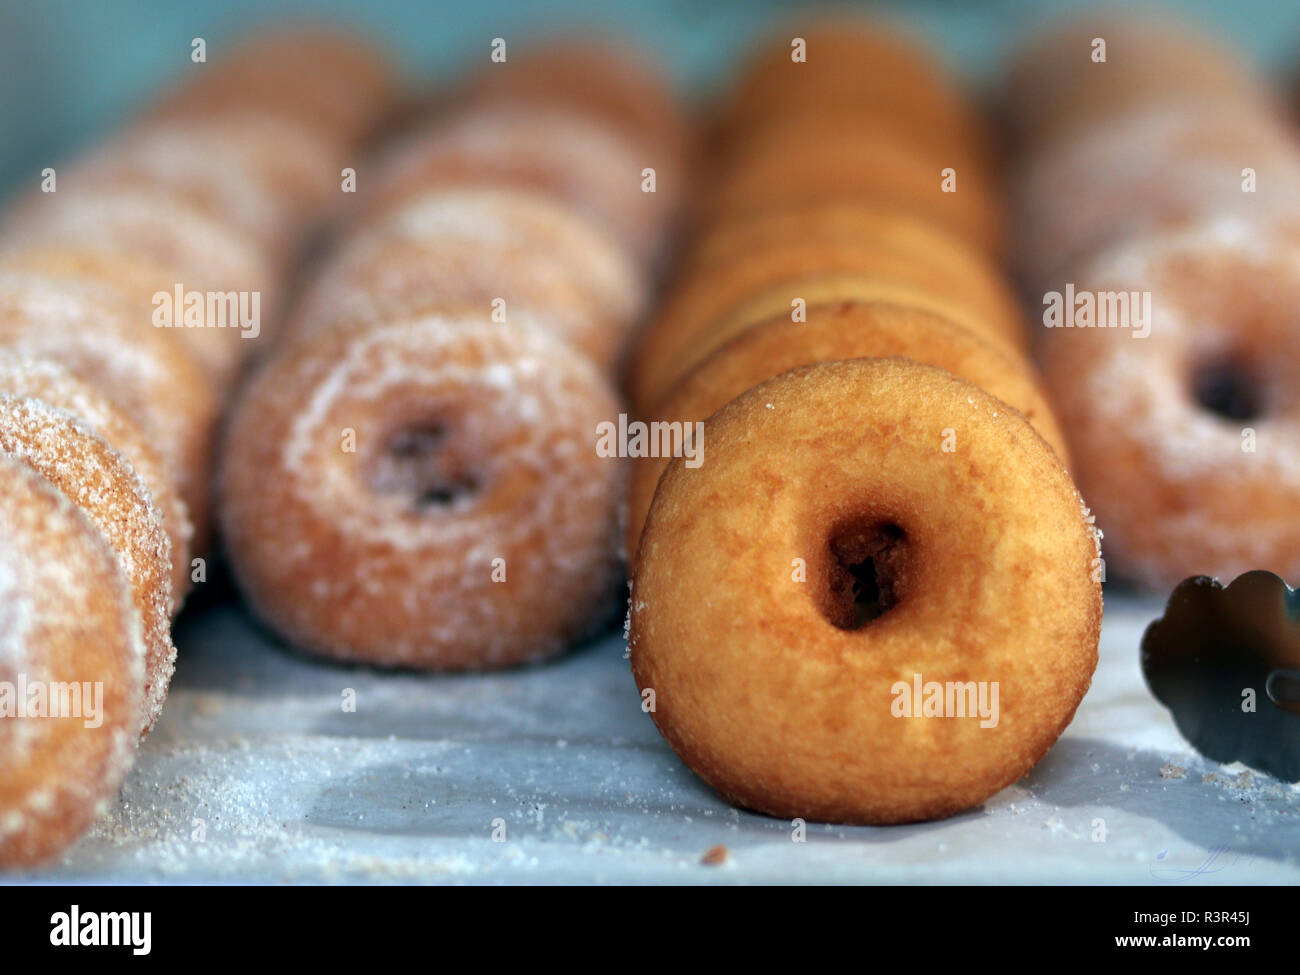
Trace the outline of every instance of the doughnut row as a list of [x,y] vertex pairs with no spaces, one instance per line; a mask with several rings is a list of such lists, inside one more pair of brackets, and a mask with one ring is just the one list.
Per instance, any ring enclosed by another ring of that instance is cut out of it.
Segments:
[[1229,579],[1251,569],[1269,569],[1289,579],[1300,577],[1300,381],[1300,330],[1293,317],[1300,279],[1300,146],[1263,83],[1223,43],[1183,25],[1114,14],[1074,21],[1031,42],[1007,71],[1002,103],[1020,150],[1011,180],[1016,264],[1031,305],[1043,307],[1041,365],[1068,434],[1077,477],[1107,535],[1112,567],[1143,587],[1166,590],[1188,576],[1202,574]]
[[652,291],[689,166],[687,125],[664,81],[641,59],[601,39],[502,53],[445,102],[455,106],[417,120],[360,173],[349,225],[290,315],[283,343],[252,379],[233,409],[220,460],[222,527],[235,577],[257,615],[299,648],[337,659],[425,669],[480,669],[510,666],[552,655],[608,620],[620,583],[616,512],[623,490],[622,466],[595,448],[598,425],[620,412],[611,379]]
[[[322,31],[288,29],[260,37],[210,64],[195,62],[191,76],[121,133],[69,165],[44,172],[42,189],[18,200],[0,225],[0,624],[0,715],[0,755],[0,866],[37,863],[71,843],[114,796],[141,740],[158,720],[174,668],[171,623],[198,572],[192,562],[208,541],[210,456],[221,406],[245,359],[270,336],[296,247],[311,220],[328,207],[348,151],[391,100],[392,80],[380,56],[356,40]],[[232,298],[223,308],[211,295]]]
[[1100,626],[1099,537],[1066,469],[1064,440],[1031,363],[1019,305],[998,267],[1001,232],[994,163],[984,129],[958,90],[913,42],[887,28],[835,22],[776,40],[749,63],[720,113],[712,181],[699,196],[700,220],[683,269],[629,364],[633,404],[651,430],[682,431],[683,449],[635,460],[625,532],[633,569],[627,637],[643,708],[685,763],[731,802],[784,818],[880,824],[940,818],[974,806],[1027,773],[1064,730],[1091,681]]
[[[969,378],[1025,413],[1064,459],[1064,440],[1026,359],[1027,339],[1018,300],[997,265],[1001,217],[990,145],[974,109],[923,48],[891,29],[834,23],[800,34],[808,60],[794,61],[795,43],[782,36],[761,49],[723,103],[716,129],[713,181],[700,192],[702,218],[671,290],[640,339],[629,368],[628,385],[633,408],[645,421],[695,423],[758,382],[793,367],[827,359],[905,355]],[[633,472],[625,539],[630,559],[635,554],[646,512],[668,457],[638,459]],[[897,163],[893,168],[864,164],[866,148]],[[771,181],[753,182],[753,173],[772,173]]]

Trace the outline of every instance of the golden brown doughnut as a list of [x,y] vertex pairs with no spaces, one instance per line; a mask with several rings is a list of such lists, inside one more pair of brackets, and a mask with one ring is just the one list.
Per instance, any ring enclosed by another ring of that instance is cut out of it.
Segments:
[[639,341],[627,382],[629,397],[638,413],[650,413],[683,373],[732,336],[756,322],[782,312],[790,317],[797,297],[810,304],[840,300],[878,300],[919,307],[954,320],[1003,347],[1014,350],[1026,344],[1020,311],[1008,288],[987,264],[968,263],[963,267],[940,261],[938,253],[921,258],[881,239],[842,241],[802,241],[761,249],[731,263],[703,265],[680,280]]
[[960,185],[968,179],[985,194],[994,190],[994,162],[989,148],[981,141],[955,138],[951,131],[935,128],[912,115],[900,115],[877,103],[846,107],[809,105],[798,113],[754,120],[745,130],[734,133],[731,142],[721,150],[714,171],[723,173],[748,159],[780,154],[792,145],[801,143],[825,146],[851,145],[867,135],[887,142],[905,145],[918,158],[927,159],[926,172],[938,173],[947,168],[955,169]]
[[184,500],[179,495],[174,476],[137,423],[125,415],[94,387],[76,378],[64,368],[51,360],[25,358],[0,349],[0,396],[31,398],[40,400],[81,420],[120,452],[140,476],[158,509],[169,538],[172,557],[172,614],[176,613],[190,588],[193,529]]
[[325,333],[284,348],[256,375],[231,415],[220,466],[223,527],[234,575],[255,611],[296,645],[328,657],[383,665],[455,670],[505,667],[549,656],[602,622],[602,609],[618,582],[616,503],[623,486],[620,461],[597,455],[596,424],[617,416],[616,400],[595,366],[519,314],[495,323],[484,312],[448,310],[424,318]]
[[[848,823],[894,823],[939,818],[972,807],[1023,776],[1045,754],[1070,721],[1095,669],[1102,608],[1095,572],[1100,550],[1087,511],[1059,460],[1021,415],[964,380],[906,359],[870,359],[817,365],[788,372],[734,399],[705,424],[706,463],[693,469],[676,460],[666,472],[649,515],[629,599],[632,671],[657,726],[685,763],[730,801],[779,817]],[[917,680],[984,690],[984,716],[970,716],[978,702],[954,693],[939,714],[908,716],[902,705]],[[947,431],[953,431],[955,451],[942,450]]]
[[[802,114],[812,106],[841,109],[875,105],[902,117],[914,117],[937,130],[955,133],[959,139],[978,140],[979,125],[969,104],[926,50],[906,34],[893,26],[851,19],[818,17],[814,22],[791,22],[784,31],[776,33],[750,61],[726,102],[722,112],[726,132],[742,130],[774,116]],[[792,40],[798,36],[806,42],[806,62],[792,61]]]
[[748,158],[729,168],[726,179],[712,186],[696,206],[706,220],[720,220],[798,205],[857,201],[871,205],[899,207],[942,226],[983,252],[993,254],[1001,250],[1003,233],[1001,213],[995,197],[978,176],[967,180],[957,171],[955,183],[949,184],[943,167],[933,165],[923,154],[903,144],[882,139],[876,132],[846,133],[831,143],[793,139],[768,152]]
[[80,507],[103,534],[117,558],[123,577],[130,583],[135,609],[140,615],[146,658],[143,701],[140,716],[134,727],[138,735],[148,734],[159,716],[174,667],[176,651],[170,636],[172,602],[172,562],[170,544],[161,516],[144,481],[123,455],[81,419],[37,399],[0,396],[0,452],[29,466]]
[[[54,856],[75,840],[114,796],[133,760],[141,706],[145,653],[130,590],[100,531],[78,507],[22,464],[0,456],[0,634],[0,680],[16,691],[20,679],[30,687],[89,682],[91,702],[70,700],[69,716],[54,717],[8,712],[0,721],[0,867],[31,866]],[[102,700],[94,693],[96,683],[102,688]]]
[[1300,577],[1300,345],[1296,340],[1295,310],[1300,304],[1300,239],[1294,231],[1274,232],[1258,222],[1231,219],[1206,222],[1173,234],[1136,240],[1103,254],[1076,275],[1080,292],[1150,294],[1141,316],[1130,298],[1127,308],[1100,317],[1101,327],[1051,328],[1043,343],[1043,371],[1070,437],[1077,478],[1108,537],[1108,555],[1116,571],[1149,588],[1165,591],[1186,577],[1203,574],[1229,580],[1251,569],[1268,569],[1291,581]]
[[[729,401],[764,380],[797,367],[849,358],[902,357],[949,371],[1020,411],[1068,467],[1065,439],[1029,364],[1010,356],[963,327],[925,311],[881,302],[847,302],[809,306],[806,323],[793,324],[786,314],[757,323],[726,343],[688,373],[654,412],[655,421],[688,424],[705,420]],[[644,521],[659,480],[671,457],[643,457],[632,462],[625,538],[629,564],[633,564]]]

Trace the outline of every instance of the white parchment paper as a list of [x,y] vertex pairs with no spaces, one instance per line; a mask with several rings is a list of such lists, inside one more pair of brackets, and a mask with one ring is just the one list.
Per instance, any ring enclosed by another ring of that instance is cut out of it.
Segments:
[[[320,663],[290,654],[253,625],[234,603],[220,603],[186,619],[176,636],[182,659],[165,712],[110,815],[53,867],[8,881],[337,883],[916,882],[1239,884],[1300,881],[1300,789],[1235,766],[1225,768],[1196,756],[1142,682],[1137,649],[1142,630],[1161,611],[1161,603],[1109,596],[1097,679],[1070,729],[1033,774],[977,809],[944,822],[889,828],[807,827],[806,842],[794,843],[790,824],[730,808],[681,765],[642,712],[620,639],[609,637],[549,665],[501,675],[452,677],[385,673]],[[702,854],[720,845],[727,849],[722,864],[702,864]],[[343,711],[347,690],[355,692],[356,711]]]

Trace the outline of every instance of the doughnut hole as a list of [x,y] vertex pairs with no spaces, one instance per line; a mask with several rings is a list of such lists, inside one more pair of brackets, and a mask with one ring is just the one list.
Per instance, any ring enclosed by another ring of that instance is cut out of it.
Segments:
[[1267,406],[1267,393],[1258,366],[1246,355],[1235,350],[1202,358],[1194,364],[1190,381],[1194,400],[1201,409],[1227,421],[1244,422],[1259,419],[1265,414]]
[[824,595],[823,613],[832,624],[843,630],[860,629],[890,610],[899,600],[909,562],[909,545],[906,533],[896,524],[868,519],[859,519],[841,526],[831,534],[827,544],[830,551]]
[[465,507],[471,503],[484,486],[484,475],[478,459],[457,434],[453,421],[443,418],[432,418],[417,424],[405,425],[381,440],[381,445],[365,469],[370,488],[378,495],[396,498],[411,512],[422,514]]

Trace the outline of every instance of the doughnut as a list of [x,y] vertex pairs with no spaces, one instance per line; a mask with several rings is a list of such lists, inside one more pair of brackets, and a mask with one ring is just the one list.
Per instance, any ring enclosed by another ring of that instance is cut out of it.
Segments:
[[230,416],[219,467],[222,523],[233,573],[254,612],[296,646],[324,656],[387,666],[453,670],[503,668],[552,655],[605,621],[601,613],[619,584],[616,504],[623,487],[623,464],[596,451],[597,425],[619,413],[615,397],[595,366],[519,314],[499,323],[474,310],[443,310],[420,318],[324,333],[285,347],[256,374]]
[[678,106],[674,92],[659,66],[651,62],[640,49],[613,38],[593,36],[580,38],[555,38],[523,49],[508,47],[506,61],[492,64],[474,73],[457,94],[465,105],[499,104],[555,106],[602,120],[643,143],[654,168],[678,173],[690,163],[690,127]]
[[[1042,146],[1082,129],[1111,124],[1129,111],[1154,109],[1165,104],[1195,105],[1220,111],[1214,103],[1261,106],[1273,100],[1248,66],[1219,40],[1185,22],[1128,13],[1095,11],[1066,22],[1036,38],[1019,52],[1004,75],[1001,100],[1008,125],[1023,147]],[[1106,62],[1092,61],[1094,38],[1106,40]]]
[[[693,469],[675,460],[665,474],[650,510],[631,587],[629,629],[632,670],[657,727],[684,762],[727,800],[772,816],[851,824],[889,824],[941,818],[975,806],[1022,776],[1044,755],[1071,720],[1095,669],[1102,609],[1100,585],[1093,580],[1100,547],[1086,509],[1058,458],[1017,411],[951,374],[904,359],[858,359],[799,368],[753,388],[709,418],[704,433],[707,462]],[[985,691],[983,717],[965,694],[948,694],[946,717],[909,712],[910,689],[927,681]],[[940,449],[946,429],[955,431],[955,451]]]
[[160,714],[174,666],[176,652],[170,634],[172,599],[172,555],[163,519],[145,483],[123,455],[81,419],[38,399],[0,396],[0,452],[27,465],[76,503],[102,532],[116,556],[123,575],[130,584],[135,607],[141,618],[146,657],[143,706],[137,728],[141,737],[150,730]]
[[209,50],[213,63],[192,67],[197,76],[175,88],[150,111],[149,118],[170,121],[255,113],[295,123],[307,124],[327,143],[348,148],[366,136],[396,102],[398,81],[384,53],[353,32],[340,32],[324,26],[294,24],[262,31],[230,48]]
[[[232,230],[182,201],[153,191],[124,189],[98,193],[68,189],[57,193],[53,202],[30,201],[5,222],[0,257],[7,257],[15,251],[73,249],[82,252],[98,252],[113,260],[125,255],[158,271],[149,295],[150,303],[137,313],[144,328],[153,314],[152,295],[161,292],[172,296],[179,285],[186,291],[258,293],[261,317],[272,321],[276,315],[275,274],[262,270],[256,248]],[[250,344],[239,327],[179,327],[167,329],[221,386],[230,382]]]
[[[980,139],[980,126],[970,105],[924,48],[895,27],[845,18],[819,19],[812,23],[791,23],[752,57],[722,109],[726,132],[748,130],[775,116],[793,116],[805,113],[810,107],[842,109],[875,106],[939,132],[953,133],[960,141],[973,142]],[[806,40],[806,62],[793,62],[791,40],[797,36]]]
[[55,360],[78,378],[95,387],[119,409],[140,426],[174,475],[194,526],[197,547],[206,537],[211,440],[219,406],[214,386],[175,340],[166,336],[177,330],[160,330],[136,320],[139,316],[112,290],[93,283],[55,276],[0,270],[0,344],[18,355]]
[[[1095,130],[1060,139],[1031,158],[1022,168],[1015,202],[1016,248],[1023,278],[1038,290],[1058,289],[1087,257],[1114,243],[1210,215],[1233,213],[1257,219],[1275,219],[1281,215],[1300,216],[1300,150],[1275,118],[1242,109],[1190,104],[1128,114]],[[1242,192],[1242,170],[1246,165],[1257,170],[1256,192]]]
[[125,457],[145,484],[157,507],[169,540],[173,566],[171,584],[173,616],[179,610],[180,604],[190,587],[190,557],[192,552],[193,530],[185,503],[178,493],[173,475],[138,425],[119,410],[98,390],[76,378],[55,362],[39,359],[27,359],[0,349],[0,396],[37,399],[84,422]]
[[1294,311],[1300,301],[1300,239],[1293,233],[1272,232],[1255,221],[1215,219],[1168,234],[1131,241],[1101,255],[1076,277],[1081,291],[1150,292],[1149,332],[1131,312],[1105,316],[1108,327],[1052,328],[1043,345],[1043,370],[1071,442],[1076,476],[1108,537],[1108,559],[1117,574],[1162,592],[1194,574],[1231,579],[1251,569],[1268,569],[1289,580],[1300,577],[1300,423],[1300,345],[1296,343]]
[[648,281],[626,252],[595,225],[547,198],[518,190],[485,188],[433,192],[413,199],[384,219],[354,234],[318,275],[297,308],[287,331],[295,335],[360,322],[383,322],[418,314],[444,303],[490,308],[495,300],[504,299],[506,318],[520,310],[606,367],[611,365],[648,301]]
[[335,151],[307,128],[278,119],[258,116],[226,116],[210,119],[137,127],[99,149],[61,177],[62,183],[88,189],[119,189],[162,190],[250,237],[280,266],[288,263],[294,235],[302,221],[329,201],[338,188],[342,162]]
[[988,264],[969,262],[960,269],[906,252],[884,240],[795,240],[788,244],[754,251],[743,260],[703,266],[683,277],[640,338],[627,384],[629,396],[638,413],[650,412],[683,373],[732,336],[753,323],[780,313],[791,316],[793,299],[801,298],[808,303],[842,300],[878,300],[913,305],[952,319],[1007,349],[1017,350],[1026,344],[1021,313],[1013,295]]
[[101,533],[88,517],[51,485],[19,463],[0,457],[0,640],[0,681],[15,690],[21,680],[31,687],[88,682],[103,686],[98,719],[83,702],[80,716],[42,717],[9,712],[0,722],[0,867],[29,867],[59,854],[107,807],[133,761],[144,677],[144,649],[128,586]]
[[682,264],[689,268],[748,259],[754,251],[771,249],[798,241],[853,243],[865,240],[884,243],[921,259],[952,268],[973,264],[982,265],[987,271],[993,267],[992,261],[950,233],[906,210],[895,207],[865,204],[857,201],[830,201],[825,203],[776,209],[703,227],[686,248]]
[[831,143],[796,139],[778,144],[775,150],[752,156],[729,168],[726,180],[714,184],[699,205],[710,221],[795,205],[857,200],[870,204],[900,207],[939,224],[985,253],[996,253],[1001,247],[1002,230],[1000,210],[994,197],[979,180],[963,181],[959,172],[955,192],[945,192],[943,169],[928,162],[923,154],[901,143],[884,140],[875,132],[843,133]]
[[[847,302],[809,306],[806,323],[794,324],[784,314],[752,326],[719,348],[683,378],[653,415],[657,421],[687,424],[703,421],[735,397],[763,381],[790,369],[825,361],[879,357],[903,357],[949,371],[1021,412],[1068,466],[1067,445],[1052,410],[1028,366],[958,325],[919,309],[878,302]],[[670,461],[665,457],[642,457],[632,463],[625,539],[629,563],[633,563],[645,516],[662,473]]]
[[530,106],[485,106],[477,111],[441,118],[391,148],[370,180],[370,189],[357,195],[369,212],[390,210],[413,196],[434,188],[485,186],[522,188],[542,192],[597,222],[640,259],[657,259],[681,188],[670,185],[671,174],[657,174],[655,193],[642,192],[642,170],[650,164],[639,144],[601,122],[567,111]]
[[824,107],[814,104],[795,114],[756,120],[742,132],[735,133],[730,143],[720,152],[722,173],[747,159],[781,154],[790,146],[803,144],[830,145],[851,145],[869,135],[890,144],[903,144],[918,160],[925,158],[924,173],[937,174],[950,167],[958,173],[959,185],[970,179],[983,193],[993,190],[994,163],[987,145],[954,138],[951,131],[936,129],[919,122],[916,116],[900,116],[877,102],[846,108]]

